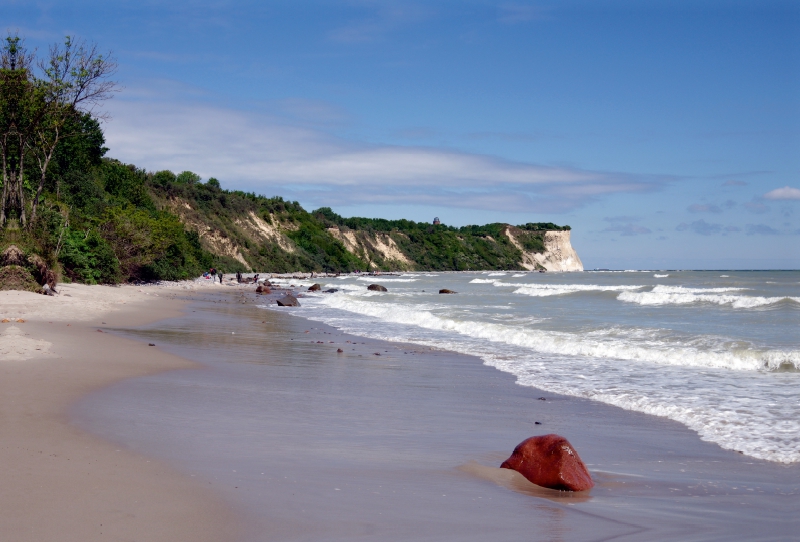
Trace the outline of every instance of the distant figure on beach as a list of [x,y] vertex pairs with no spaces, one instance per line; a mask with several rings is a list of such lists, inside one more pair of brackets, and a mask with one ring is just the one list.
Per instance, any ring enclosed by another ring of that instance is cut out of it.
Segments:
[[253,282],[257,284],[259,280],[259,274],[255,274],[253,280]]
[[237,283],[241,283],[242,281],[242,275],[240,271],[237,271],[236,275]]
[[223,278],[224,274],[222,270],[217,270],[217,274],[220,282],[222,285],[223,281]]

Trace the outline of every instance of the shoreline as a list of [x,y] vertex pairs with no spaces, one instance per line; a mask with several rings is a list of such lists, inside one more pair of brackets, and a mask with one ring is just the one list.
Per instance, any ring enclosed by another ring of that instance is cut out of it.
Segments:
[[[418,386],[432,388],[417,398],[425,404],[442,404],[432,411],[409,406],[394,388],[385,389],[387,396],[371,400],[391,403],[393,409],[415,412],[432,430],[457,433],[451,450],[443,451],[430,475],[450,491],[466,491],[479,500],[482,495],[502,501],[508,508],[542,506],[563,516],[559,523],[573,533],[565,539],[593,540],[615,535],[630,540],[653,538],[682,540],[743,539],[754,538],[781,540],[798,526],[790,505],[800,492],[800,468],[748,458],[701,440],[695,432],[676,422],[599,403],[517,385],[513,376],[484,365],[479,358],[407,344],[386,342],[343,333],[322,323],[302,318],[287,318],[281,311],[256,308],[276,296],[257,296],[251,292],[222,288],[202,294],[191,309],[210,313],[219,333],[202,348],[218,348],[217,340],[245,359],[267,357],[267,370],[277,378],[292,370],[316,379],[330,371],[348,370],[357,379],[378,371],[408,393],[419,393]],[[495,468],[519,442],[532,434],[561,433],[574,444],[598,483],[587,497],[565,501]],[[432,437],[426,434],[415,437],[401,430],[407,422],[380,410],[367,419],[351,406],[342,411],[340,447],[361,441],[359,424],[387,423],[375,433],[400,430],[414,450]],[[274,533],[255,539],[282,540],[325,528],[325,521],[308,517],[261,496],[277,509],[267,515]],[[155,445],[144,438],[135,445],[150,453],[160,446],[161,457],[189,473],[222,467],[205,465],[202,458],[192,459],[191,469],[176,443],[163,434]],[[257,419],[272,431],[285,435],[290,450],[294,441],[299,454],[307,453],[295,425],[299,423],[308,431],[327,431],[312,419],[290,420],[296,412],[284,412],[288,419]],[[163,345],[166,350],[197,361],[216,374],[227,369],[189,343],[176,342]],[[292,402],[302,399],[305,408],[331,408],[291,378],[288,386],[274,389]],[[217,483],[226,500],[251,518],[251,526],[259,522],[241,495]],[[182,333],[206,320],[189,312],[167,324]],[[505,520],[499,531],[512,539],[520,534],[520,517],[494,512]],[[337,380],[344,398],[373,393],[373,389]],[[136,394],[154,384],[129,380],[115,387],[116,394],[127,390],[136,402]],[[383,476],[371,471],[368,463],[350,479],[353,484],[369,484]],[[418,483],[424,495],[432,490],[427,480],[406,472],[393,483]],[[321,465],[316,478],[335,478],[336,469],[323,467],[330,458],[314,451]],[[160,380],[161,386],[201,376],[192,371]],[[313,492],[296,501],[297,506],[325,506]],[[148,327],[124,332],[141,340],[160,334]],[[268,457],[292,469],[292,454],[274,453]],[[470,538],[461,527],[439,533],[444,538]],[[401,529],[389,520],[372,526],[378,533]],[[104,420],[82,421],[108,437]],[[550,521],[536,512],[524,521],[533,523]],[[355,514],[351,509],[340,518],[328,519],[338,525]],[[314,484],[309,473],[298,476],[297,483]],[[285,366],[294,357],[302,361],[303,368]],[[237,340],[223,337],[226,329],[236,329]],[[261,340],[276,353],[258,349]],[[331,363],[354,368],[324,369]],[[405,502],[400,507],[413,514],[413,505]],[[347,344],[350,349],[341,355],[334,350]],[[110,404],[101,395],[93,394],[101,404]],[[411,540],[424,534],[416,531],[407,534]],[[258,481],[231,478],[244,485]],[[342,526],[342,536],[354,533]],[[463,418],[466,411],[476,418]],[[468,525],[473,519],[461,517]]]
[[75,403],[91,393],[130,378],[195,367],[194,363],[111,333],[97,333],[112,326],[137,326],[181,314],[182,302],[163,296],[146,295],[134,287],[63,285],[57,298],[16,291],[0,293],[0,313],[6,322],[0,325],[0,412],[2,416],[0,458],[0,476],[4,489],[0,501],[0,520],[4,540],[23,541],[59,540],[72,541],[127,539],[179,541],[225,540],[235,533],[237,517],[214,493],[157,459],[127,450],[78,428],[70,420],[69,412]]

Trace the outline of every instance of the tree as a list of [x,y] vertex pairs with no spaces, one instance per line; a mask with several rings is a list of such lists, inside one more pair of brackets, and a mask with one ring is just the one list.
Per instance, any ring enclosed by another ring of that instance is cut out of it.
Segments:
[[65,129],[70,121],[82,115],[89,115],[97,118],[105,116],[97,111],[102,102],[110,98],[116,90],[116,82],[109,80],[117,70],[117,64],[110,52],[105,56],[100,53],[96,44],[88,44],[82,40],[76,40],[70,36],[66,36],[63,46],[56,45],[50,46],[49,55],[46,61],[40,61],[38,65],[42,74],[41,85],[45,93],[45,115],[35,131],[33,146],[40,171],[39,182],[32,204],[31,221],[35,220],[37,210],[46,178],[48,168],[57,145],[63,139],[77,134]]
[[32,142],[33,134],[44,113],[44,94],[41,87],[32,75],[31,70],[34,58],[25,48],[20,38],[16,36],[8,36],[0,56],[0,152],[2,160],[2,204],[0,208],[0,227],[5,225],[10,213],[14,213],[24,226],[26,222],[25,203],[23,184],[25,173],[25,159]]
[[[32,158],[39,168],[38,181],[31,206],[31,223],[35,220],[48,170],[58,144],[65,138],[74,135],[68,128],[70,122],[83,115],[103,117],[97,110],[101,103],[112,96],[117,84],[109,79],[116,71],[117,65],[110,53],[103,56],[95,45],[67,36],[63,45],[52,45],[47,58],[36,63],[34,54],[27,52],[20,37],[8,35],[0,56],[0,151],[2,155],[3,189],[0,205],[0,228],[13,214],[26,226],[26,208],[24,184],[26,160]],[[33,73],[34,66],[38,67],[40,75]]]

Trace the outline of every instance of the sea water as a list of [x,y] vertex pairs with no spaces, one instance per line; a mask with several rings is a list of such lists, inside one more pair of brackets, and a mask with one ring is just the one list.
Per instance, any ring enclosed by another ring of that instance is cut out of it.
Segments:
[[[478,356],[488,365],[515,375],[519,385],[580,397],[675,420],[697,432],[702,439],[756,458],[783,463],[800,462],[800,271],[778,271],[614,271],[558,274],[530,272],[416,273],[387,276],[351,276],[302,281],[296,279],[272,280],[283,285],[307,286],[317,282],[337,293],[306,293],[300,309],[278,309],[326,323],[349,333],[384,340],[410,342]],[[385,293],[367,290],[368,284],[379,283],[389,290]],[[450,295],[437,293],[444,288],[458,292]]]

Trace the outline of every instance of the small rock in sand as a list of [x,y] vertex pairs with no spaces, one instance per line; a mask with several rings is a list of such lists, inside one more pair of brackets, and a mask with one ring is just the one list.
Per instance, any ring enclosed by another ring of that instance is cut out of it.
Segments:
[[319,284],[314,284],[308,288],[308,291],[317,291],[321,290],[321,285]]
[[447,289],[440,289],[439,292],[439,294],[456,294],[457,292]]
[[292,296],[291,294],[287,294],[286,296],[280,299],[276,300],[277,306],[288,307],[299,307],[300,304],[296,297]]

